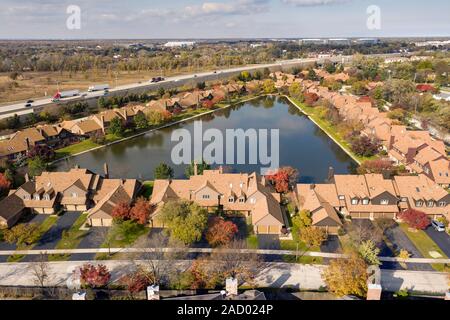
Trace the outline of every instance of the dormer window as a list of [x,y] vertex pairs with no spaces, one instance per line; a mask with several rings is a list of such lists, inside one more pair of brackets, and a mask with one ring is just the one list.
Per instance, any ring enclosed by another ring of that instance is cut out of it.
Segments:
[[50,195],[49,194],[45,194],[44,197],[45,200],[50,200]]
[[210,196],[207,194],[205,194],[201,196],[203,197],[201,198],[206,199],[210,199]]
[[229,203],[234,203],[234,197],[229,197],[228,200]]
[[446,202],[444,201],[440,201],[439,203],[439,207],[445,207],[446,206]]
[[431,200],[427,202],[427,206],[429,207],[433,207],[434,205],[434,201]]
[[37,194],[35,195],[34,196],[34,200],[41,200],[40,197],[40,196],[41,195]]
[[71,196],[73,197],[71,198],[77,198],[78,196],[79,195],[75,192],[72,192]]
[[245,202],[245,198],[241,197],[240,199],[239,197],[239,203],[244,203]]
[[368,205],[369,203],[369,199],[363,199],[362,201],[363,205]]
[[381,205],[388,205],[389,204],[389,200],[387,199],[383,199],[380,201]]
[[357,201],[359,200],[355,198],[351,200],[351,204],[353,205],[357,205],[359,201]]
[[416,207],[421,207],[423,204],[423,202],[419,200],[420,201],[416,201]]
[[343,195],[339,195],[338,199],[339,197],[339,200],[345,200],[345,196]]

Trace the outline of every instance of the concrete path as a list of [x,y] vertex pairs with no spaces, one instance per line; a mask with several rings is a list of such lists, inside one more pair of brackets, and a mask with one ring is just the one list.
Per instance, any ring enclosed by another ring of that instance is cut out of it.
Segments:
[[[326,285],[322,279],[322,273],[326,266],[318,265],[304,265],[272,262],[270,263],[265,263],[264,267],[256,278],[257,285],[261,287],[271,287],[275,288],[288,287],[299,289],[317,290]],[[448,288],[446,277],[447,273],[431,272],[403,271],[382,270],[382,286],[387,291],[397,291],[401,289],[412,289],[423,292],[430,292],[444,294]],[[34,278],[32,270],[33,263],[6,263],[0,265],[0,285],[7,286],[27,286],[34,285]],[[87,262],[76,262],[67,261],[63,262],[49,262],[49,270],[50,278],[47,285],[56,286],[66,286],[74,269]],[[116,281],[135,268],[137,264],[144,263],[141,261],[124,261],[106,260],[106,261],[97,262],[103,264],[110,270],[112,276],[111,281]],[[175,268],[181,271],[186,269],[191,263],[191,261],[173,261]]]

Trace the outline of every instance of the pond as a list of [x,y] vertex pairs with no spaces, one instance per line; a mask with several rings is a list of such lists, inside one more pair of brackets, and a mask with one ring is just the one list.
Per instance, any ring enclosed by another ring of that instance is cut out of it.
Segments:
[[[300,174],[300,182],[310,183],[314,182],[319,183],[324,181],[327,177],[329,167],[333,167],[336,173],[342,174],[352,172],[357,164],[318,127],[286,99],[278,97],[263,97],[211,113],[195,119],[156,131],[100,149],[96,150],[56,163],[56,170],[66,170],[77,165],[97,173],[103,173],[104,162],[108,164],[111,178],[135,178],[149,180],[153,179],[154,168],[163,161],[174,169],[176,179],[184,176],[186,165],[174,165],[171,159],[172,148],[179,142],[171,141],[172,132],[176,129],[182,128],[186,129],[194,135],[194,121],[202,120],[203,132],[210,128],[217,128],[225,135],[225,129],[279,129],[279,156],[280,166],[291,166],[298,169]],[[239,172],[260,172],[260,165],[250,164],[238,164],[225,167],[228,171]],[[203,148],[210,143],[203,142]]]

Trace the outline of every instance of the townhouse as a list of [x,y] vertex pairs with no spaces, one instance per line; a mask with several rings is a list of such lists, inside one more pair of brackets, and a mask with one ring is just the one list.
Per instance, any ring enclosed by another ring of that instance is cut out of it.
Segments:
[[140,183],[133,179],[109,179],[107,173],[103,176],[97,175],[86,169],[74,168],[66,172],[44,172],[32,180],[28,180],[16,190],[11,190],[8,196],[0,202],[0,227],[12,227],[25,213],[30,212],[36,214],[54,214],[61,210],[89,213],[88,219],[91,225],[102,226],[109,226],[112,222],[112,211],[119,202],[131,202],[140,190]]
[[243,173],[224,173],[221,167],[217,170],[205,170],[202,175],[198,175],[196,171],[188,180],[155,180],[150,202],[157,207],[151,218],[152,227],[164,227],[160,214],[162,206],[169,201],[181,199],[194,202],[210,211],[220,210],[230,215],[241,215],[250,218],[256,234],[281,234],[286,224],[284,215],[280,206],[280,196],[264,178],[254,173],[249,174]]

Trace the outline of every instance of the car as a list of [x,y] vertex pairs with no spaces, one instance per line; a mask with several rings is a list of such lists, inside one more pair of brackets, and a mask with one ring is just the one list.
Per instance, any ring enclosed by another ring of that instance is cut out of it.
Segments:
[[217,71],[216,70],[212,73],[217,74]]
[[33,105],[31,103],[27,103],[26,102],[25,107],[30,107]]
[[194,78],[197,78],[197,75],[194,75]]
[[25,103],[33,103],[35,101],[33,100],[29,100]]
[[445,225],[442,223],[438,221],[434,220],[432,220],[431,225],[436,231],[440,232],[444,232],[445,230]]

